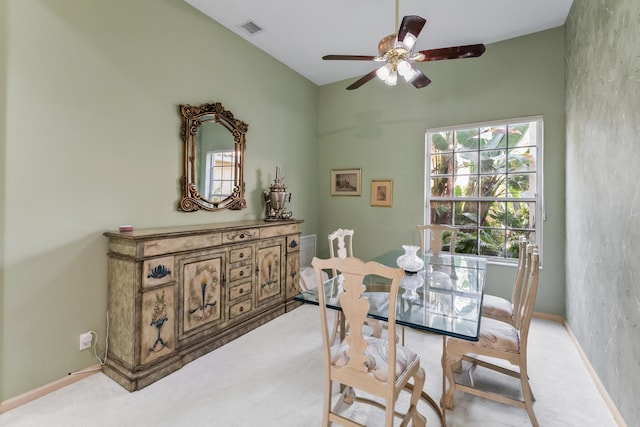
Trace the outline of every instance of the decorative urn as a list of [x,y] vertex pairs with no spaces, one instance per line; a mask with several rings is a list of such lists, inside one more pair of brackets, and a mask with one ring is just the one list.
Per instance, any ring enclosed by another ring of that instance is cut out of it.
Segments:
[[277,221],[290,219],[292,216],[292,212],[285,210],[285,204],[291,200],[291,193],[286,191],[286,187],[283,183],[283,178],[281,178],[281,169],[278,165],[276,168],[276,174],[274,182],[269,189],[264,191],[266,221]]

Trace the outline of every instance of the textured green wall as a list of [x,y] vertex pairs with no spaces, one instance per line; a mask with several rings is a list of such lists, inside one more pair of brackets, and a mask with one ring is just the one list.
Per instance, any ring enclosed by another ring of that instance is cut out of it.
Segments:
[[[304,219],[303,234],[316,229],[315,167],[318,87],[217,24],[181,0],[2,0],[2,42],[1,69],[8,68],[1,87],[6,93],[6,113],[1,116],[6,128],[1,149],[4,173],[2,177],[4,259],[2,265],[3,296],[1,401],[10,398],[98,362],[89,351],[78,352],[78,334],[94,329],[104,343],[107,287],[107,241],[101,234],[122,224],[147,227],[232,221],[265,217],[262,193],[273,181],[276,166],[282,166],[287,189],[293,193],[291,208],[295,216]],[[248,125],[245,175],[248,207],[242,211],[182,213],[176,210],[183,157],[178,104],[195,104],[218,101]]]
[[[353,91],[344,90],[354,79],[321,87],[319,114],[319,197],[321,218],[318,235],[323,236],[337,228],[351,228],[355,230],[354,253],[363,258],[372,258],[404,244],[419,244],[416,224],[423,223],[425,132],[426,128],[536,115],[544,115],[544,180],[546,215],[544,226],[544,267],[536,307],[538,311],[559,315],[564,314],[564,72],[564,35],[561,27],[523,37],[489,45],[485,54],[480,58],[434,62],[421,65],[421,69],[431,78],[432,83],[419,91],[406,83],[390,88],[376,79]],[[330,170],[336,168],[362,168],[363,191],[361,197],[330,196]],[[514,267],[491,265],[488,272],[487,292],[510,297],[514,273]],[[371,179],[393,179],[393,206],[389,208],[370,207],[370,183]],[[327,242],[321,238],[319,248],[320,254],[328,252]]]
[[638,256],[640,249],[639,180],[640,139],[640,3],[636,0],[575,1],[566,24],[567,66],[566,70],[567,152],[566,180],[567,232],[567,319],[597,373],[629,426],[640,426],[640,409],[637,392],[640,381],[640,264]]

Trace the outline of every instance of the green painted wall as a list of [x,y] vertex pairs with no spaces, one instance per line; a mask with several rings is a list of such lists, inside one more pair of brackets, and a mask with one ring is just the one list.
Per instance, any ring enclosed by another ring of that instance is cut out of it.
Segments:
[[[337,228],[351,228],[355,230],[354,253],[363,258],[372,258],[404,244],[419,244],[416,225],[423,222],[425,133],[426,128],[536,115],[544,115],[544,180],[546,215],[544,226],[544,266],[535,310],[564,316],[564,161],[565,155],[564,122],[564,29],[560,27],[524,37],[489,45],[481,58],[426,63],[420,66],[433,82],[419,91],[406,83],[390,88],[376,79],[353,91],[344,90],[354,79],[320,87],[319,126],[319,184],[320,220],[318,235],[323,236]],[[362,197],[330,196],[330,170],[336,168],[362,168]],[[514,267],[491,265],[488,272],[487,292],[510,298],[513,283]],[[372,179],[393,179],[393,206],[389,208],[370,207],[370,183]],[[320,239],[319,252],[326,255],[328,251],[327,241]]]
[[637,164],[640,157],[640,49],[640,3],[636,0],[587,0],[573,3],[566,25],[566,62],[567,160],[566,164],[567,294],[567,319],[596,372],[629,426],[640,427],[640,408],[637,394],[640,376],[640,263],[638,256],[640,249],[639,183],[640,173]]
[[[7,48],[6,48],[8,36],[7,13],[7,0],[0,0],[0,166],[1,170],[6,170],[6,88]],[[0,378],[4,378],[4,364],[2,363],[4,351],[4,325],[6,321],[4,314],[4,289],[5,283],[4,279],[5,261],[5,221],[6,203],[5,190],[6,176],[3,172],[0,176],[0,206],[3,206],[0,210]],[[2,387],[0,387],[0,402],[3,400]]]
[[[65,376],[69,372],[98,363],[89,351],[78,352],[78,334],[94,329],[104,343],[106,319],[107,246],[103,231],[115,230],[121,224],[132,224],[138,228],[264,218],[262,191],[273,182],[276,166],[282,166],[287,188],[293,195],[291,207],[295,217],[304,218],[303,233],[314,232],[317,221],[315,186],[318,87],[217,24],[181,0],[1,0],[0,77],[3,104],[0,113],[3,170],[0,193],[3,202],[2,273],[2,343],[0,400],[5,400]],[[245,179],[248,207],[243,211],[185,213],[176,211],[183,158],[178,103],[196,104],[221,101],[236,117],[248,123]]]

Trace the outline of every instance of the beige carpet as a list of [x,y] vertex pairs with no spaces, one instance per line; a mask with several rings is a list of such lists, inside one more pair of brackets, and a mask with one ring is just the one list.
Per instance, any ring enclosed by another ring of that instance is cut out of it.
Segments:
[[[130,393],[102,374],[97,374],[1,415],[0,426],[69,426],[126,427],[130,426],[307,427],[320,425],[322,401],[322,371],[319,352],[320,344],[318,307],[307,305],[286,314],[215,351],[192,362],[178,371],[138,392]],[[567,332],[561,324],[551,321],[534,319],[530,335],[529,365],[532,388],[537,399],[534,408],[541,426],[607,427],[616,425]],[[530,423],[524,410],[456,392],[454,409],[447,412],[448,426],[525,426]],[[426,390],[438,402],[441,394],[441,337],[408,330],[406,343],[420,353],[427,376]],[[354,409],[361,421],[372,427],[380,425],[381,412],[367,407]],[[425,403],[419,409],[427,418],[427,426],[439,426],[439,419]],[[518,382],[509,378],[500,380],[498,387],[518,395]],[[478,368],[474,377],[477,383],[487,382],[489,378]]]

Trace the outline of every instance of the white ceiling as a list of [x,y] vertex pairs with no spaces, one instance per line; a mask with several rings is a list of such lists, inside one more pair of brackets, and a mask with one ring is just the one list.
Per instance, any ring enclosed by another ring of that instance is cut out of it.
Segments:
[[[363,75],[376,68],[377,63],[366,61],[323,61],[322,56],[329,54],[378,55],[377,48],[379,39],[396,31],[396,3],[392,0],[324,0],[320,1],[286,0],[184,0],[189,4],[318,85],[322,85]],[[417,50],[481,43],[488,44],[560,26],[564,24],[573,0],[401,0],[399,6],[399,18],[408,15],[418,15],[428,20],[415,45]],[[264,30],[251,35],[240,27],[250,20]],[[428,62],[419,66],[428,74]]]

